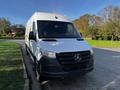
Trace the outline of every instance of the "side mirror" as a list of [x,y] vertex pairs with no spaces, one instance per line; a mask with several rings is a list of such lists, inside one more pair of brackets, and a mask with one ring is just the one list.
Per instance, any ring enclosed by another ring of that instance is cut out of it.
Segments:
[[34,32],[31,31],[29,34],[29,40],[35,40],[36,42],[36,35],[35,37]]
[[80,35],[83,37],[82,33],[80,31]]

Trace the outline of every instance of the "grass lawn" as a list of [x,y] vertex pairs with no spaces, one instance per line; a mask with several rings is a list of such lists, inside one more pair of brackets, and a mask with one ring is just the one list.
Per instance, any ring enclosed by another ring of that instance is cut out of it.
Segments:
[[91,46],[96,47],[110,48],[120,48],[120,41],[112,41],[98,40],[94,40],[86,39],[86,40]]
[[18,44],[12,42],[2,41],[1,39],[0,44],[0,90],[23,90],[24,84],[23,70],[22,63],[20,47]]

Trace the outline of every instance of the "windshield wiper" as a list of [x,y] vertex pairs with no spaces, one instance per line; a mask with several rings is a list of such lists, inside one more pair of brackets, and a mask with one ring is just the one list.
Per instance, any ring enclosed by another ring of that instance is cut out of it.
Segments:
[[85,39],[79,38],[75,39],[78,41],[83,41]]
[[55,39],[49,38],[46,38],[42,39],[42,41],[58,41]]

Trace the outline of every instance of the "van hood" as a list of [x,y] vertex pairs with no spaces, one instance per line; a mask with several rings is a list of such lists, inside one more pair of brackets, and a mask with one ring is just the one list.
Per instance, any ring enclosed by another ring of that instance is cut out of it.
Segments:
[[40,48],[47,51],[51,51],[56,53],[65,52],[72,52],[79,51],[92,50],[92,49],[88,44],[87,42],[83,40],[71,39],[56,39],[56,41],[45,41],[39,40],[39,44],[38,44]]

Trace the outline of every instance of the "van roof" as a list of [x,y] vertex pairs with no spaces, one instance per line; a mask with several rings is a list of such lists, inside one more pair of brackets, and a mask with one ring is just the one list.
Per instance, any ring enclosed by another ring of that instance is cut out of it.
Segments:
[[71,22],[66,16],[61,15],[54,13],[40,12],[35,12],[32,17],[36,20],[45,20],[54,21],[58,21]]

